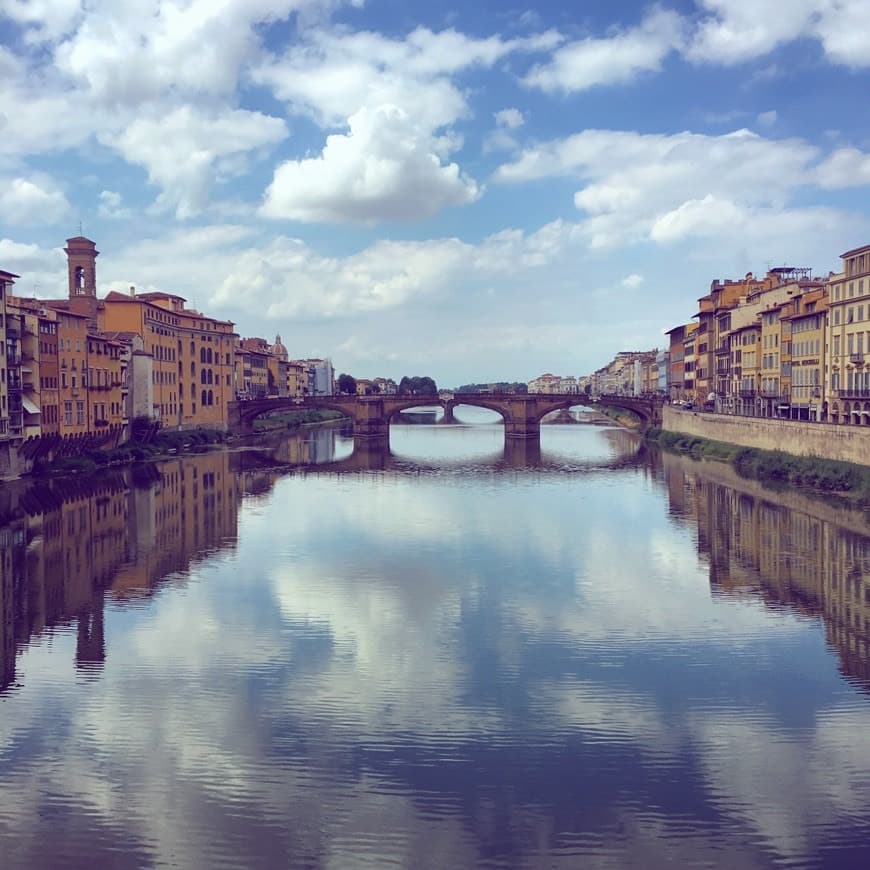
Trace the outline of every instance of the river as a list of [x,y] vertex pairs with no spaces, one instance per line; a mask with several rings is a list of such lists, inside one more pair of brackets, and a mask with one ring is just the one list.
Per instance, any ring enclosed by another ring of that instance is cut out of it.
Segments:
[[352,439],[336,429],[321,429],[236,452],[216,451],[94,476],[0,486],[0,862],[4,868],[182,867],[453,868],[870,867],[870,528],[862,514],[791,492],[773,493],[719,465],[704,465],[651,450],[625,430],[592,425],[544,425],[539,447],[503,444],[502,428],[484,411],[459,408],[459,426],[435,426],[433,414],[409,415],[391,431],[390,449],[354,452]]

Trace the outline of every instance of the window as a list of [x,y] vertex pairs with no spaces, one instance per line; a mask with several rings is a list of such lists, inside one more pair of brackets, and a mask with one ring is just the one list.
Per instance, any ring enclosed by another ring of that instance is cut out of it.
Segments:
[[202,390],[201,395],[201,403],[204,408],[207,404],[207,392],[206,390]]
[[66,425],[71,426],[72,424],[72,401],[64,401],[64,417]]
[[77,401],[76,406],[76,419],[77,425],[82,425],[85,423],[84,402],[82,401]]

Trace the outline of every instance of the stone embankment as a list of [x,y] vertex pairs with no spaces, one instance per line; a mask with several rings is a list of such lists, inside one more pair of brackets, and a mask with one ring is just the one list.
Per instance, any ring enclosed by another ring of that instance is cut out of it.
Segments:
[[870,462],[870,427],[847,426],[763,418],[755,418],[689,411],[664,406],[662,429],[671,432],[677,432],[710,440],[765,450],[778,450],[800,456],[815,456],[868,466]]

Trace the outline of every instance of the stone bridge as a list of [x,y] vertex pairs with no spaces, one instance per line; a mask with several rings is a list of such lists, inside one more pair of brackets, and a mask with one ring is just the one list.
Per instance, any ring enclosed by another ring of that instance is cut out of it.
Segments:
[[329,409],[338,411],[352,420],[355,437],[387,438],[391,419],[398,413],[412,408],[440,406],[444,409],[444,422],[453,422],[453,409],[459,405],[469,405],[488,409],[502,415],[506,438],[539,438],[541,419],[552,412],[580,405],[608,407],[629,410],[639,417],[643,428],[662,425],[662,400],[628,396],[604,395],[593,398],[585,394],[558,394],[457,393],[435,396],[382,395],[370,396],[311,396],[291,398],[270,398],[231,402],[228,407],[229,431],[239,434],[251,434],[256,418],[287,410]]

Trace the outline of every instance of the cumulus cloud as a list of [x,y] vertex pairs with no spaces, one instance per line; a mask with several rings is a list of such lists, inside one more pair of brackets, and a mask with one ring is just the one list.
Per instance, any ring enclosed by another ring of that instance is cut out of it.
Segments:
[[638,27],[619,31],[612,35],[601,38],[588,38],[568,43],[557,49],[548,63],[533,67],[522,81],[528,86],[550,92],[559,91],[567,93],[585,90],[594,86],[629,82],[643,73],[659,71],[666,57],[683,43],[683,18],[675,12],[658,8],[649,13]]
[[426,28],[417,28],[399,40],[371,32],[318,31],[308,35],[306,41],[290,48],[282,55],[258,66],[252,72],[253,81],[271,88],[277,98],[289,104],[292,110],[308,113],[326,127],[342,124],[362,107],[395,105],[414,115],[417,122],[434,130],[450,124],[469,113],[465,94],[450,78],[472,68],[489,68],[512,53],[548,51],[562,39],[554,32],[505,40],[498,36],[476,39],[452,30],[434,32]]
[[160,0],[144,9],[138,0],[100,0],[92,4],[75,32],[57,47],[56,66],[101,102],[128,106],[165,96],[171,91],[211,96],[226,96],[234,93],[241,68],[254,60],[260,47],[254,30],[258,24],[284,20],[295,12],[315,7],[330,8],[340,4],[331,0],[226,0],[218,4],[205,0]]
[[[828,232],[847,226],[850,216],[830,209],[816,208],[792,209],[788,207],[800,186],[811,183],[819,149],[799,139],[770,140],[744,129],[719,137],[685,132],[672,135],[651,135],[622,131],[587,130],[580,134],[527,149],[514,162],[503,165],[496,174],[497,180],[512,182],[559,176],[576,177],[583,185],[574,195],[574,204],[585,216],[580,229],[594,248],[647,240],[670,242],[693,236],[708,236],[718,231],[731,235],[768,233],[770,238],[782,238],[786,226],[806,232]],[[827,170],[830,180],[838,177],[832,168]]]
[[329,136],[320,157],[288,161],[280,165],[266,194],[261,213],[266,216],[308,221],[337,222],[373,222],[379,220],[411,220],[426,217],[445,207],[473,202],[481,195],[477,184],[461,173],[457,163],[444,164],[437,153],[438,143],[399,106],[384,105],[372,111],[363,108],[350,118],[348,134]]
[[521,111],[515,108],[507,108],[494,113],[496,128],[487,135],[483,143],[483,153],[490,153],[496,151],[512,151],[518,149],[518,144],[511,131],[519,129],[526,121]]
[[70,207],[65,195],[48,176],[36,176],[31,178],[0,178],[0,214],[5,223],[11,225],[49,225],[57,223],[69,214]]
[[525,119],[521,111],[512,107],[503,109],[495,113],[495,120],[498,127],[510,129],[516,129],[524,124]]
[[789,0],[788,4],[776,0],[699,0],[699,4],[705,11],[687,49],[687,57],[700,63],[735,64],[768,54],[778,46],[805,37],[819,40],[828,59],[835,63],[858,68],[870,66],[870,31],[867,27],[867,0]]
[[23,27],[25,31],[25,41],[29,43],[38,43],[57,39],[71,30],[74,24],[82,16],[82,5],[80,0],[6,0],[2,7],[2,14]]
[[817,174],[818,182],[823,188],[834,189],[861,186],[870,184],[870,155],[853,148],[843,148],[835,151],[819,166]]
[[622,280],[622,286],[628,289],[636,289],[643,283],[644,279],[642,275],[634,273],[627,276]]
[[99,216],[111,220],[128,219],[132,213],[130,209],[126,208],[122,205],[122,198],[120,194],[116,192],[107,190],[100,191],[99,199],[98,212]]
[[117,137],[102,136],[104,143],[118,150],[127,161],[145,166],[150,181],[163,189],[156,202],[159,210],[175,209],[176,217],[187,218],[199,212],[205,206],[211,182],[222,174],[233,175],[241,172],[245,165],[237,162],[240,157],[275,144],[287,136],[286,124],[281,120],[255,112],[238,109],[210,115],[185,105],[164,116],[138,118]]

